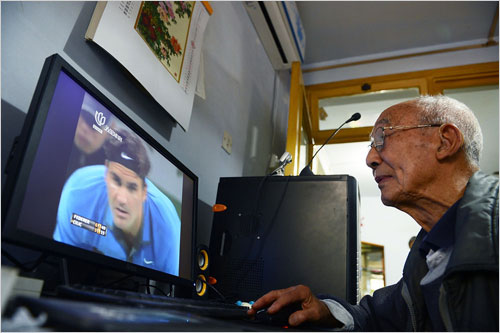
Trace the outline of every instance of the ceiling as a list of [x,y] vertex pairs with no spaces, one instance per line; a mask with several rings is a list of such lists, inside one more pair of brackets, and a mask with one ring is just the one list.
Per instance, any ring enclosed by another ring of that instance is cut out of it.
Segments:
[[[403,54],[412,49],[444,46],[457,43],[471,44],[479,40],[486,41],[490,33],[490,29],[498,8],[498,2],[494,1],[296,1],[306,37],[306,45],[304,67],[311,64],[332,62],[336,60],[399,51]],[[498,37],[498,24],[493,35]]]

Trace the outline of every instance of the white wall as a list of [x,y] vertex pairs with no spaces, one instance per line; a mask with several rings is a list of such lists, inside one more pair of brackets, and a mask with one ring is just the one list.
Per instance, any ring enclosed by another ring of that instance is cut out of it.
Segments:
[[[278,73],[274,71],[251,22],[241,2],[211,1],[214,12],[207,25],[202,49],[204,57],[206,100],[195,95],[193,110],[189,129],[186,133],[168,115],[126,72],[122,66],[98,46],[91,42],[86,42],[84,36],[95,6],[95,2],[78,1],[2,1],[1,6],[1,84],[2,112],[8,108],[17,111],[10,114],[2,113],[2,134],[16,114],[26,114],[45,59],[54,53],[60,54],[97,88],[199,177],[198,242],[208,245],[211,231],[212,215],[211,207],[215,202],[219,177],[236,176],[260,176],[267,172],[271,154],[282,155],[286,145],[286,136],[290,74],[286,71]],[[232,154],[228,155],[221,147],[224,130],[233,136]],[[11,147],[4,147],[2,141],[2,154]]]

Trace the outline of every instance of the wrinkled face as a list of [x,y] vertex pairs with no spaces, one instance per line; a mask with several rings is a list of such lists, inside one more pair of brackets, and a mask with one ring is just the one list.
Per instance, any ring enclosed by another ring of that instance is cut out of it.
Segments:
[[[372,147],[366,158],[366,163],[373,171],[374,178],[381,192],[381,199],[385,205],[398,207],[427,195],[426,188],[436,174],[437,163],[435,156],[435,150],[439,133],[439,127],[430,127],[404,130],[385,130],[384,147],[379,151]],[[416,113],[415,107],[408,103],[402,103],[386,109],[379,117],[376,122],[372,134],[376,131],[378,127],[397,126],[403,125],[410,126],[419,125]]]
[[107,187],[109,204],[113,215],[114,225],[129,234],[135,235],[139,230],[142,223],[143,209],[143,204],[146,199],[147,192],[147,188],[142,179],[133,171],[116,162],[107,162],[106,183]]
[[92,128],[82,116],[80,116],[77,126],[74,140],[75,144],[80,150],[86,154],[91,154],[98,150],[103,144],[106,138],[105,131],[102,134]]

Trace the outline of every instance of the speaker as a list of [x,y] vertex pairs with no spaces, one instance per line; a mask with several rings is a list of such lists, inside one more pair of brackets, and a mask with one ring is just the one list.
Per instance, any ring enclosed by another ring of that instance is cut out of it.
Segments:
[[210,242],[211,264],[210,273],[217,281],[217,289],[227,298],[249,301],[254,300],[271,290],[284,288],[299,284],[308,285],[315,294],[326,293],[342,297],[352,304],[356,304],[359,298],[358,280],[359,276],[359,257],[360,249],[358,216],[359,194],[356,178],[346,175],[282,177],[234,177],[220,178],[216,202],[225,205],[228,209],[214,214]]
[[195,297],[207,298],[209,293],[208,292],[208,287],[207,283],[211,282],[209,277],[210,267],[210,261],[209,250],[207,246],[203,245],[199,245],[197,248],[195,264]]

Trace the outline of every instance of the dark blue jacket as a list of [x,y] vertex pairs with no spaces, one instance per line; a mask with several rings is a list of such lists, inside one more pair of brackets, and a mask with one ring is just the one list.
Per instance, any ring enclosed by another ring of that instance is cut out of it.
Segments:
[[[448,331],[499,331],[498,228],[498,178],[477,171],[470,179],[463,197],[458,207],[455,228],[455,244],[440,289],[439,303],[440,315]],[[336,298],[353,316],[356,330],[367,331],[429,331],[433,328],[420,288],[420,281],[428,271],[425,259],[419,252],[418,248],[425,234],[422,230],[418,235],[405,263],[402,279],[396,284],[375,291],[373,296],[364,296],[358,305],[353,306],[342,300]]]

